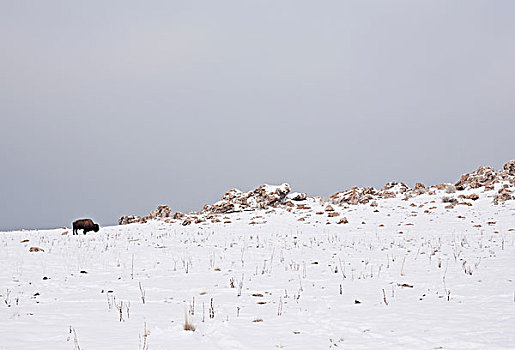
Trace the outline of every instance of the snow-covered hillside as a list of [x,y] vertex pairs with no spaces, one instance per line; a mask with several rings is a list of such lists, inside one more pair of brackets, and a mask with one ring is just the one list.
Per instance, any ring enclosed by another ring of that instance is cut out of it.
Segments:
[[511,349],[515,343],[515,205],[512,192],[515,187],[515,162],[510,162],[501,170],[482,168],[461,178],[457,183],[426,187],[419,183],[412,189],[401,183],[389,183],[383,189],[357,188],[338,192],[328,198],[312,197],[292,192],[289,185],[272,186],[264,185],[251,192],[231,190],[218,202],[192,214],[174,213],[167,206],[161,206],[144,218],[134,216],[121,218],[119,226],[101,228],[98,233],[74,236],[69,229],[6,232],[0,234],[0,349],[288,349]]

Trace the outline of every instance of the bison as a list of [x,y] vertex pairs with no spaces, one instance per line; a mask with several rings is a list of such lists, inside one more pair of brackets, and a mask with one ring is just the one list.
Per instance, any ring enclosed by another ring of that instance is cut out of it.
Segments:
[[94,223],[91,219],[80,219],[73,222],[73,235],[78,234],[78,230],[82,229],[84,234],[85,234],[89,231],[99,232],[99,225]]

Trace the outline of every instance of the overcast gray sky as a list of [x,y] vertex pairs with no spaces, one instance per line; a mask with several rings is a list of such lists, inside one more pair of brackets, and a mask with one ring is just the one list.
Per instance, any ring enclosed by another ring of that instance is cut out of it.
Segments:
[[458,180],[459,176],[484,164],[498,167],[515,156],[515,1],[447,1],[342,1],[207,1],[32,1],[0,1],[0,229],[67,226],[77,217],[92,217],[103,225],[112,224],[123,214],[145,215],[159,204],[169,204],[173,210],[190,211],[217,200],[233,186],[247,191],[263,183],[289,182],[295,190],[324,196],[352,186],[380,186],[392,180],[433,184]]

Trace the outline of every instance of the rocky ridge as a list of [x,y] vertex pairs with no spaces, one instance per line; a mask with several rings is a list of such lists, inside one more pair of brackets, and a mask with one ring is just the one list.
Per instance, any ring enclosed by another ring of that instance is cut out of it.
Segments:
[[[454,184],[449,183],[430,186],[418,183],[412,188],[401,182],[390,182],[380,189],[372,187],[356,187],[334,193],[329,198],[315,197],[309,197],[304,193],[291,192],[290,184],[284,183],[278,186],[262,185],[252,191],[244,192],[237,189],[231,189],[222,196],[221,200],[211,205],[206,205],[199,211],[186,214],[178,212],[172,212],[169,206],[160,205],[146,216],[123,216],[118,220],[119,225],[135,223],[144,223],[150,220],[163,220],[170,223],[179,221],[183,226],[208,221],[230,223],[230,219],[222,215],[246,211],[272,210],[276,208],[283,208],[288,211],[301,211],[311,209],[309,202],[314,201],[330,203],[325,210],[332,216],[338,216],[333,211],[331,204],[342,207],[348,206],[363,205],[378,206],[377,201],[399,197],[405,200],[424,194],[434,195],[443,194],[442,201],[448,205],[444,208],[451,209],[457,205],[470,205],[481,196],[488,196],[493,198],[491,203],[498,205],[506,201],[515,199],[515,161],[509,161],[499,171],[487,166],[480,167],[475,171],[464,175]],[[338,223],[346,223],[346,219],[342,218]],[[470,194],[471,189],[476,192]]]

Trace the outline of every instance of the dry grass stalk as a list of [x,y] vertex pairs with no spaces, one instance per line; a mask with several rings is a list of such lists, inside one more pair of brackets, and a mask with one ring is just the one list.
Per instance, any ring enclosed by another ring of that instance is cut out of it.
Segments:
[[139,350],[148,350],[148,345],[147,338],[150,334],[150,331],[148,331],[146,325],[146,321],[144,324],[143,343],[141,335],[139,335],[140,342],[139,343]]
[[185,319],[184,330],[189,331],[194,331],[196,330],[195,326],[191,323],[188,317],[188,313],[186,311],[185,314]]
[[145,304],[145,291],[142,286],[141,282],[139,282],[139,287],[141,295],[142,303]]

